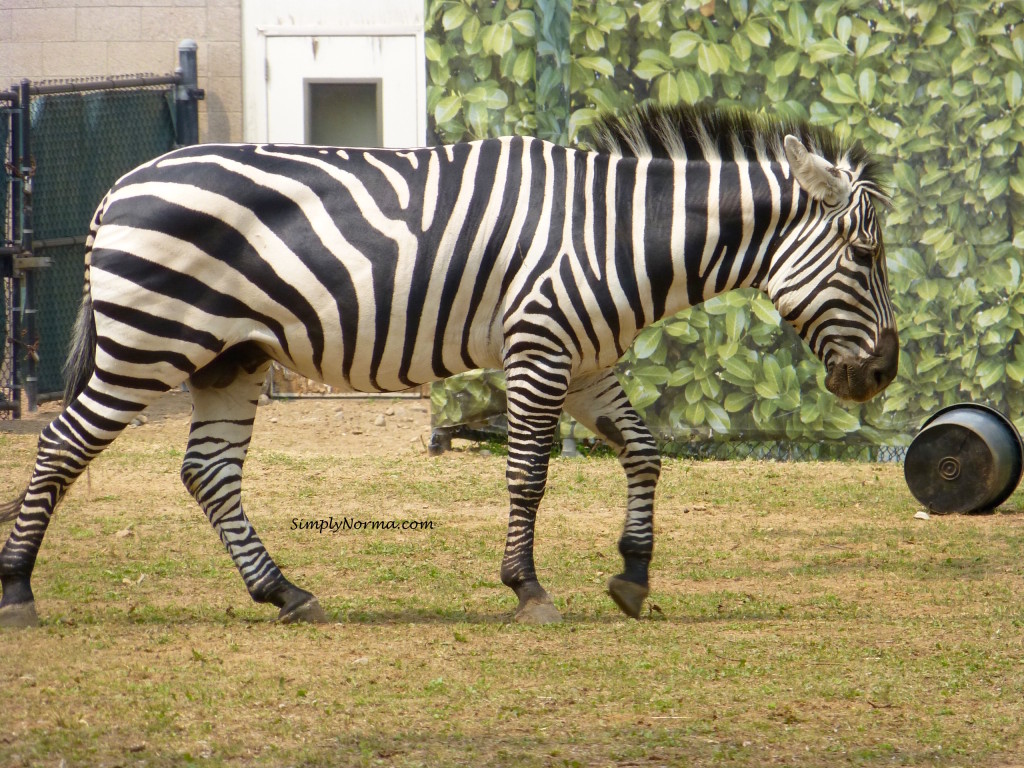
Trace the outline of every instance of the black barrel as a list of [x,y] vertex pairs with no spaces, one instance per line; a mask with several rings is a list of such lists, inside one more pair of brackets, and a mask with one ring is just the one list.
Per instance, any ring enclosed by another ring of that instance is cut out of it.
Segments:
[[1019,484],[1024,466],[1024,444],[1017,429],[1007,417],[991,407],[973,403],[963,403],[942,408],[928,419],[907,450],[904,469],[907,485],[917,500],[931,512],[938,514],[982,512],[996,508],[1008,498]]

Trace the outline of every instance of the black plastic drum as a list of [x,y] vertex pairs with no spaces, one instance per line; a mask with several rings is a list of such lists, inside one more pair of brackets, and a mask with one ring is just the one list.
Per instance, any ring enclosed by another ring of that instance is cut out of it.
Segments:
[[912,493],[930,512],[938,514],[982,512],[996,508],[1012,494],[1020,481],[1024,462],[1024,444],[1018,431],[1009,419],[994,409],[981,404],[965,403],[942,408],[927,420],[907,451],[904,468],[906,481]]

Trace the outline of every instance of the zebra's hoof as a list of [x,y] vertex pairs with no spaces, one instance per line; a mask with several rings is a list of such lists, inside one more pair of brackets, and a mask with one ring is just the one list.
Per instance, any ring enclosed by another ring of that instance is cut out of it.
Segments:
[[6,606],[0,608],[0,627],[11,628],[16,628],[35,627],[39,626],[39,619],[35,608],[34,601],[19,603]]
[[624,613],[633,618],[638,618],[643,604],[649,593],[649,587],[615,576],[610,579],[608,585],[608,592],[616,604]]
[[516,622],[526,624],[552,624],[561,622],[562,618],[559,612],[549,599],[531,599],[521,603],[517,609],[514,617]]
[[295,606],[286,606],[281,609],[277,621],[284,624],[299,623],[321,624],[328,623],[329,619],[316,598],[312,596],[309,599]]

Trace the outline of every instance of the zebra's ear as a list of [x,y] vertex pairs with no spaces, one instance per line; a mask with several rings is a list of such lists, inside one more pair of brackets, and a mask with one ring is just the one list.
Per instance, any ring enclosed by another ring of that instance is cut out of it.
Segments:
[[784,137],[785,153],[796,179],[812,198],[818,199],[831,206],[847,203],[850,199],[851,189],[848,179],[830,162],[824,158],[809,151],[796,136],[789,134]]

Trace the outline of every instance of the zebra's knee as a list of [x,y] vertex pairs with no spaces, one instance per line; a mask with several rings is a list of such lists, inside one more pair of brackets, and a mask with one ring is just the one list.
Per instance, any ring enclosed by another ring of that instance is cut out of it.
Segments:
[[645,452],[640,469],[638,473],[649,479],[652,484],[656,484],[660,478],[662,467],[662,460],[660,454],[654,449],[653,453],[649,452]]
[[631,445],[619,455],[619,460],[626,475],[631,487],[637,486],[654,487],[659,482],[662,466],[661,458],[653,443],[649,446],[639,446]]
[[40,462],[45,461],[50,468],[59,467],[66,470],[67,474],[77,476],[77,471],[81,471],[89,458],[88,454],[89,446],[82,444],[75,444],[68,440],[56,426],[57,419],[50,423],[40,432],[37,442],[37,457]]
[[222,488],[232,481],[240,480],[240,468],[233,462],[222,459],[215,459],[203,457],[190,457],[186,455],[181,467],[180,475],[184,485],[191,495],[201,502],[204,489],[213,487]]

